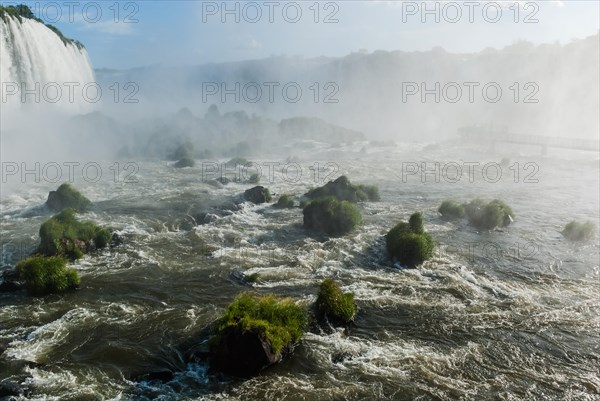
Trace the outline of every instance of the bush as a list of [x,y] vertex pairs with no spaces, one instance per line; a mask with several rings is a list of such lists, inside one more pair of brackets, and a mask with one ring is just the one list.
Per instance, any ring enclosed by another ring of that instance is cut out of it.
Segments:
[[342,176],[333,181],[331,181],[321,187],[315,188],[306,193],[305,196],[311,199],[314,199],[322,197],[332,196],[340,200],[343,200],[355,203],[363,201],[379,201],[380,199],[378,188],[374,186],[360,185],[352,185],[346,176]]
[[251,184],[258,184],[260,180],[260,176],[256,173],[253,173],[249,178],[247,182]]
[[465,214],[465,210],[464,206],[454,201],[450,200],[444,200],[438,209],[438,212],[441,214],[443,218],[448,219],[456,219],[463,218]]
[[412,214],[409,219],[409,226],[411,231],[418,234],[422,234],[424,233],[424,229],[423,218],[421,213],[417,212]]
[[46,203],[52,211],[58,212],[66,208],[70,208],[80,212],[87,210],[91,204],[90,200],[83,195],[68,183],[64,183],[55,191],[50,192]]
[[347,201],[340,201],[334,197],[330,196],[314,200],[307,206],[303,209],[303,223],[306,228],[323,232],[331,236],[338,236],[343,235],[351,231],[361,222],[362,218],[359,209],[354,205]]
[[250,161],[242,157],[236,157],[229,160],[225,165],[229,168],[234,168],[238,166],[246,166],[250,164]]
[[410,218],[409,223],[404,222],[400,222],[389,231],[386,236],[386,243],[387,249],[391,256],[396,259],[402,264],[409,267],[413,267],[421,264],[432,256],[435,243],[430,235],[424,232],[422,217],[420,213],[414,213]]
[[109,242],[111,238],[110,232],[96,225],[92,222],[81,222],[76,219],[74,210],[70,209],[65,209],[42,224],[40,228],[39,233],[41,240],[38,250],[41,254],[48,256],[63,256],[72,259],[78,259],[91,250],[105,247]]
[[465,206],[465,211],[469,221],[469,223],[479,229],[485,229],[490,230],[496,227],[504,227],[510,225],[512,221],[512,211],[509,206],[500,200],[494,200],[487,202],[480,199],[475,199]]
[[306,310],[295,304],[291,298],[281,298],[274,295],[260,295],[248,292],[239,294],[228,307],[218,326],[217,338],[230,327],[235,326],[243,332],[250,332],[258,334],[262,339],[269,342],[274,353],[279,353],[285,348],[297,342],[302,337],[307,321]]
[[327,278],[321,283],[316,303],[317,310],[332,320],[341,322],[345,324],[351,322],[354,318],[357,312],[357,307],[354,301],[354,297],[352,293],[343,293],[338,284],[332,279]]
[[275,205],[276,207],[281,208],[293,208],[294,206],[294,202],[292,198],[288,195],[284,194],[279,197],[278,201]]
[[194,159],[193,159],[189,157],[183,157],[174,164],[174,167],[179,168],[190,167],[194,167],[195,163]]
[[561,233],[566,239],[573,241],[581,241],[590,239],[594,236],[596,228],[594,224],[590,221],[584,223],[576,221],[570,221],[565,227]]
[[33,256],[19,262],[16,268],[20,279],[25,281],[28,292],[33,295],[37,296],[60,292],[75,288],[79,285],[80,279],[76,270],[66,267],[67,261],[60,257]]

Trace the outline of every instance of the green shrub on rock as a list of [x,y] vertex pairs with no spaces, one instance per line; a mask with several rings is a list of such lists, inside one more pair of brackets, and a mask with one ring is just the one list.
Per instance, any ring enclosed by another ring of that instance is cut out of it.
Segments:
[[303,222],[306,228],[323,232],[331,236],[338,236],[343,235],[353,230],[362,221],[362,217],[358,208],[348,201],[342,201],[330,196],[328,197],[320,198],[313,201],[304,208],[303,213],[304,217]]
[[314,199],[322,197],[332,196],[340,200],[343,200],[355,203],[365,201],[379,201],[380,199],[378,188],[374,186],[360,185],[353,185],[346,176],[342,176],[328,183],[321,187],[315,188],[306,193],[305,196],[311,199]]
[[465,211],[469,221],[469,223],[479,229],[491,230],[497,227],[504,227],[510,225],[513,220],[513,213],[510,207],[500,200],[496,199],[489,202],[479,199],[475,199],[465,206]]
[[110,241],[111,235],[107,230],[98,226],[92,222],[81,222],[76,219],[74,210],[70,209],[65,209],[42,224],[40,228],[39,233],[41,240],[38,250],[41,254],[48,256],[61,256],[73,259],[77,259],[81,257],[86,253],[96,249],[105,247]]
[[50,210],[57,212],[66,208],[70,208],[80,212],[87,210],[91,204],[90,200],[84,196],[76,189],[68,183],[64,183],[55,191],[50,192],[46,203]]
[[463,218],[465,214],[465,210],[464,206],[454,201],[450,200],[444,200],[438,209],[438,211],[444,219],[449,219],[447,220]]
[[294,206],[294,202],[292,198],[288,195],[284,194],[279,197],[278,201],[275,205],[276,207],[281,208],[293,208]]
[[237,296],[235,300],[230,304],[219,322],[212,351],[213,356],[212,364],[219,369],[227,373],[239,376],[246,376],[258,373],[262,369],[280,361],[285,353],[293,347],[301,338],[307,323],[307,315],[305,310],[289,298],[283,298],[272,295],[260,295],[248,292],[244,292]]
[[573,241],[581,241],[590,239],[594,236],[596,228],[594,224],[590,221],[584,223],[576,221],[570,221],[565,227],[561,233],[566,239]]
[[317,310],[333,322],[339,322],[343,324],[347,324],[353,320],[357,312],[357,307],[354,301],[354,297],[352,293],[343,293],[339,285],[332,279],[327,278],[321,283],[316,303]]
[[38,296],[60,292],[78,287],[80,281],[79,276],[76,270],[71,268],[66,267],[67,261],[60,257],[32,256],[18,263],[16,269],[20,280],[25,281],[28,292],[33,295]]
[[404,222],[400,222],[389,231],[386,236],[386,243],[387,249],[391,256],[396,259],[403,265],[410,267],[414,267],[422,263],[433,255],[435,243],[430,235],[424,232],[421,213],[414,213],[410,218],[409,223]]

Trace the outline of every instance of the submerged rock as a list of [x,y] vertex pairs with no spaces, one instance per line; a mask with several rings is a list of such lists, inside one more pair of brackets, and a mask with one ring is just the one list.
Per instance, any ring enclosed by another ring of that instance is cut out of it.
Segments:
[[268,202],[272,200],[270,193],[268,189],[262,186],[256,186],[250,189],[249,189],[244,192],[244,198],[249,201],[256,204],[260,204]]

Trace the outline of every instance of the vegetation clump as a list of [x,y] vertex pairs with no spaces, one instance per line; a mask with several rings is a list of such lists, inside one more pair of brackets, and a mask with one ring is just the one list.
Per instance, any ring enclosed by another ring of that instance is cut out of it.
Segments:
[[438,209],[438,211],[444,219],[450,220],[463,218],[465,215],[465,210],[464,206],[455,201],[449,200],[444,200]]
[[174,167],[179,168],[190,167],[194,167],[195,163],[194,159],[189,157],[183,157],[174,164]]
[[307,319],[306,312],[290,298],[283,298],[273,295],[260,295],[248,292],[239,295],[228,307],[219,325],[218,336],[231,327],[238,327],[244,332],[251,332],[259,334],[262,339],[269,342],[274,352],[279,353],[287,346],[297,342],[303,334]]
[[48,256],[62,256],[71,259],[76,259],[81,258],[84,254],[93,250],[106,247],[109,243],[111,239],[111,235],[109,231],[96,225],[92,222],[81,222],[76,219],[74,210],[70,209],[65,209],[42,224],[40,228],[39,233],[41,240],[38,250],[39,253]]
[[305,228],[323,232],[331,236],[341,236],[353,230],[362,221],[362,217],[358,208],[353,204],[348,201],[341,201],[331,195],[327,197],[319,198],[313,201],[306,206],[303,211],[303,223]]
[[391,256],[396,259],[403,265],[410,267],[414,267],[422,263],[433,255],[435,243],[430,235],[424,232],[422,215],[419,213],[414,213],[410,218],[409,223],[404,222],[400,222],[389,231],[386,236],[386,243],[387,249]]
[[350,183],[349,179],[345,176],[341,176],[335,180],[328,183],[321,187],[315,188],[306,193],[305,196],[311,199],[315,199],[321,197],[332,196],[338,199],[355,203],[365,201],[379,201],[380,197],[378,188],[374,186],[362,185],[355,185]]
[[50,191],[46,203],[49,209],[53,211],[58,212],[66,208],[70,208],[80,212],[86,211],[91,206],[91,201],[83,195],[76,189],[68,183],[64,183],[55,191]]
[[595,225],[590,221],[586,222],[570,221],[565,227],[561,233],[566,239],[573,241],[582,241],[590,239],[594,236],[596,230]]
[[60,257],[32,256],[18,263],[16,269],[19,279],[24,281],[27,289],[29,293],[35,296],[40,296],[48,294],[61,292],[70,289],[76,288],[80,284],[80,279],[76,270],[71,268],[66,268],[67,262],[64,258]]
[[212,365],[226,373],[238,376],[247,376],[255,374],[266,367],[279,362],[285,353],[290,351],[302,336],[308,320],[306,311],[289,298],[283,298],[273,295],[261,295],[249,292],[243,292],[228,306],[222,318],[219,320],[212,348]]
[[354,300],[354,295],[351,293],[343,293],[339,285],[333,280],[333,279],[327,278],[320,285],[316,304],[317,310],[323,315],[333,322],[339,322],[343,324],[350,323],[354,318],[357,312],[357,307]]
[[278,208],[293,208],[294,206],[294,202],[292,198],[288,195],[284,194],[279,197],[278,202],[274,205]]
[[491,230],[497,227],[504,227],[510,225],[513,220],[513,213],[510,207],[500,200],[496,199],[489,202],[479,199],[475,199],[465,206],[465,211],[469,221],[469,223],[479,229]]

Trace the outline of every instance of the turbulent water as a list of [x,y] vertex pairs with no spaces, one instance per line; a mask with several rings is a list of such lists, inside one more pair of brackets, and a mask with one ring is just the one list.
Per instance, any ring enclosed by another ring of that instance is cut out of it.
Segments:
[[[0,295],[0,379],[22,383],[30,399],[207,400],[486,400],[600,400],[600,277],[598,237],[583,243],[568,243],[559,232],[572,219],[599,221],[598,158],[588,162],[560,157],[518,157],[509,163],[519,163],[520,176],[505,165],[499,182],[487,182],[476,167],[472,184],[465,176],[458,184],[432,175],[403,178],[402,162],[488,162],[487,156],[460,149],[419,151],[420,147],[402,146],[395,148],[353,148],[321,149],[299,159],[304,174],[296,181],[275,171],[273,183],[264,175],[261,182],[275,194],[300,194],[344,173],[354,182],[378,185],[382,201],[360,204],[364,220],[359,229],[341,238],[326,239],[303,230],[301,209],[280,210],[267,205],[242,204],[238,211],[228,206],[249,186],[235,183],[218,189],[202,181],[202,162],[193,168],[175,169],[165,162],[140,163],[136,184],[104,178],[95,184],[78,179],[75,185],[95,203],[93,209],[82,217],[116,229],[125,243],[79,260],[75,265],[81,276],[81,288],[76,292],[35,299],[21,293]],[[246,382],[210,375],[205,365],[187,363],[184,351],[240,291],[251,289],[296,297],[303,304],[314,302],[318,283],[327,276],[337,279],[346,291],[353,291],[360,310],[354,325],[346,331],[307,333],[291,357]],[[38,227],[51,213],[42,206],[48,193],[58,184],[30,182],[3,196],[1,214],[4,263],[12,264],[36,248]],[[427,228],[438,244],[435,257],[415,270],[394,269],[386,256],[383,235],[397,222],[417,210],[423,211]],[[515,224],[501,230],[480,232],[463,222],[444,222],[435,211],[443,199],[469,200],[476,197],[504,199],[515,210]],[[168,382],[133,380],[138,375],[166,367],[176,373]],[[196,225],[192,217],[203,210],[212,213],[205,224]],[[532,176],[523,166],[530,161],[540,168]],[[315,176],[314,162],[322,165],[337,160]]]
[[[94,82],[94,74],[85,48],[79,48],[73,43],[64,44],[60,37],[45,25],[32,19],[24,18],[18,19],[7,15],[4,19],[0,17],[0,75],[3,86],[2,90],[13,94],[7,94],[7,100],[3,100],[3,107],[20,108],[24,102],[30,105],[37,103],[47,104],[56,104],[67,110],[82,112],[89,108],[90,103],[81,102],[82,86]],[[69,84],[77,83],[79,87],[73,90],[73,101],[69,97]],[[22,101],[25,90],[32,92],[24,98],[26,102]],[[38,97],[36,103],[35,93]]]

